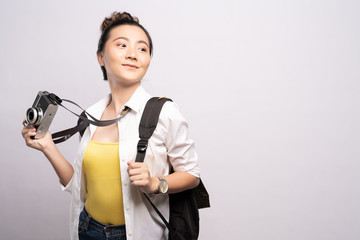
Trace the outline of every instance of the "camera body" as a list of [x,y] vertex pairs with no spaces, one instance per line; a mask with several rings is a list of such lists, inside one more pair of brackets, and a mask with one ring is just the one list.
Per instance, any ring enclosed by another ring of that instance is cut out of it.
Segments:
[[61,99],[54,94],[50,93],[46,91],[39,91],[31,108],[28,109],[26,113],[26,120],[27,124],[32,125],[36,128],[36,132],[35,139],[41,138],[45,136],[58,109],[58,104],[61,104]]

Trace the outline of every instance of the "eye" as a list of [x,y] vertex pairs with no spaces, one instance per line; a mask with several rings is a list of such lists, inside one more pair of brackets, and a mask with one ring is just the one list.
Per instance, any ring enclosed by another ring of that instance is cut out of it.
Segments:
[[139,51],[143,52],[147,52],[147,48],[139,48]]
[[116,45],[120,47],[122,48],[125,48],[127,46],[123,43],[120,43]]

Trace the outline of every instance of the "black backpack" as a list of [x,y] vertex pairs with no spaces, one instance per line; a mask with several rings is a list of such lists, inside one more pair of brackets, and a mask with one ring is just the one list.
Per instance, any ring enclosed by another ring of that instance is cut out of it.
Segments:
[[[170,234],[169,239],[172,240],[189,240],[198,239],[199,231],[199,213],[198,209],[210,207],[209,196],[200,178],[200,184],[193,189],[174,194],[169,194],[170,217],[169,222],[167,221],[145,193],[144,194],[145,197],[149,202],[160,217],[168,229]],[[140,139],[137,147],[138,151],[136,159],[136,162],[143,162],[147,148],[148,140],[156,128],[161,110],[163,105],[166,101],[171,101],[171,99],[154,97],[147,102],[144,110],[139,127],[139,137]]]

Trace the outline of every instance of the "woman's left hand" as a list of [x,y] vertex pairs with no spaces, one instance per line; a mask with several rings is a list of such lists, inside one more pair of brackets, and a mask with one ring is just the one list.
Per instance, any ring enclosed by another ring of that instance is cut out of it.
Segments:
[[159,180],[157,177],[151,177],[150,174],[147,164],[142,162],[129,161],[128,164],[128,172],[130,179],[132,185],[135,186],[139,187],[140,190],[145,193],[153,193],[157,192],[158,188]]

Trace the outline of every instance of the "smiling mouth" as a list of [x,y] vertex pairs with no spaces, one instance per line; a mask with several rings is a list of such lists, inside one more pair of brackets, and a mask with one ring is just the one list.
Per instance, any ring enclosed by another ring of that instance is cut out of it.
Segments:
[[122,66],[127,67],[134,69],[138,69],[139,68],[135,65],[129,64],[122,64]]

